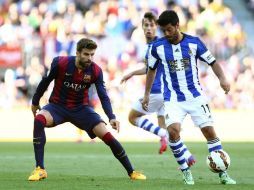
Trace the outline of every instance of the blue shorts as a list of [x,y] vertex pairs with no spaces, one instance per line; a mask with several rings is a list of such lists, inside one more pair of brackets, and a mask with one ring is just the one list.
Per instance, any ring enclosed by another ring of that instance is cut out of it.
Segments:
[[86,131],[90,138],[94,138],[97,136],[93,133],[93,129],[98,123],[103,122],[106,124],[101,118],[100,115],[95,112],[92,107],[88,106],[82,106],[82,108],[73,110],[64,107],[53,103],[49,103],[42,108],[43,110],[47,110],[51,114],[52,118],[53,116],[54,126],[61,124],[65,122],[69,122],[81,129]]

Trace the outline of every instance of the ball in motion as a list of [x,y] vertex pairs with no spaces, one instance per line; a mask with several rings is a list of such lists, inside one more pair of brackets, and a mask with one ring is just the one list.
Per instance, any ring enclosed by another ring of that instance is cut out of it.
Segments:
[[215,150],[217,151],[212,151],[207,157],[206,162],[208,167],[212,172],[217,173],[222,172],[227,170],[230,165],[230,158],[228,154],[225,151],[221,150]]

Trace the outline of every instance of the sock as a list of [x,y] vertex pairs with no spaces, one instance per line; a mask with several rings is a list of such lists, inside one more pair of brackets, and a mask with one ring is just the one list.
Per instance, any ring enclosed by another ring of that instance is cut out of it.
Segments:
[[220,150],[222,150],[222,147],[220,139],[217,137],[215,139],[207,141],[207,144],[209,153],[213,151]]
[[136,126],[138,126],[138,127],[150,132],[156,135],[161,137],[165,137],[167,134],[167,133],[166,129],[162,128],[158,126],[156,126],[150,121],[146,118],[144,117],[140,117],[136,119]]
[[[186,149],[185,153],[184,151],[184,156],[187,161],[192,155],[185,144],[183,144],[183,149]],[[181,139],[180,140],[181,142]]]
[[126,154],[124,149],[118,141],[114,138],[110,132],[109,132],[105,134],[102,139],[105,143],[106,144],[110,147],[112,152],[114,155],[120,162],[124,167],[129,175],[134,171],[134,170],[131,164],[127,155]]
[[[174,156],[175,157],[177,162],[179,165],[181,170],[183,171],[188,169],[189,168],[187,163],[186,160],[187,160],[186,158],[189,154],[191,155],[187,148],[184,144],[180,138],[174,141],[170,140],[169,139],[169,144]],[[186,153],[187,150],[187,155]]]
[[44,129],[46,125],[46,118],[42,115],[40,114],[36,116],[34,122],[33,140],[33,142],[34,150],[36,163],[36,167],[38,167],[38,166],[43,169],[44,169],[44,148],[46,141],[46,137]]

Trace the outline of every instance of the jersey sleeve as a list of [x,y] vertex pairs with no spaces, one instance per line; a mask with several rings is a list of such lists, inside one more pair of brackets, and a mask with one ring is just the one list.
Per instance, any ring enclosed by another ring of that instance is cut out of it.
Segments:
[[114,119],[116,118],[114,114],[113,113],[113,112],[110,100],[107,93],[104,83],[102,70],[100,68],[98,75],[98,76],[95,82],[95,86],[98,94],[98,96],[100,100],[104,111],[109,119],[109,120]]
[[47,75],[47,72],[45,76],[44,75],[38,86],[32,99],[32,104],[35,105],[39,105],[39,102],[44,93],[47,89],[51,81],[56,78],[57,72],[58,63],[58,59],[57,57],[53,59],[50,70]]
[[215,58],[212,54],[207,48],[203,42],[198,38],[197,39],[197,58],[201,60],[202,61],[206,62],[209,65],[213,65],[211,64],[215,63],[216,59]]
[[158,64],[160,61],[160,59],[157,53],[156,48],[153,44],[151,47],[149,47],[147,51],[148,51],[148,65],[150,69],[155,70],[157,68]]

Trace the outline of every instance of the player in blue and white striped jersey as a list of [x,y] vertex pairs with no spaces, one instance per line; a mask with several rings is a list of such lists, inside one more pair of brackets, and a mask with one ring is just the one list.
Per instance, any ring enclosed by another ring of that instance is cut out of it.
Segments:
[[[145,111],[142,107],[141,101],[143,97],[138,98],[134,103],[131,110],[129,114],[129,122],[135,126],[139,127],[160,137],[162,139],[160,140],[161,146],[158,153],[162,154],[165,150],[166,152],[168,142],[167,141],[168,137],[167,136],[167,132],[165,124],[164,115],[164,107],[162,91],[161,83],[162,81],[161,68],[159,68],[155,78],[151,91],[151,100],[149,106],[149,111]],[[135,70],[123,76],[121,83],[125,82],[132,77],[136,75],[142,75],[146,74],[148,67],[147,63],[148,57],[148,52],[151,46],[152,42],[158,38],[156,35],[157,26],[156,22],[157,18],[152,12],[146,12],[142,20],[142,29],[143,29],[147,44],[147,48],[145,52],[144,61],[145,62],[144,67]],[[159,126],[157,126],[150,121],[150,120],[142,116],[155,112],[157,113],[158,122]]]
[[[152,133],[160,137],[162,139],[160,140],[161,146],[158,153],[162,154],[167,148],[168,140],[164,117],[164,103],[163,98],[162,71],[162,67],[158,67],[154,82],[151,89],[150,100],[148,108],[148,111],[143,110],[141,102],[143,97],[137,99],[134,103],[131,110],[129,114],[129,119],[130,123],[136,126]],[[148,54],[151,48],[152,43],[157,40],[156,34],[157,26],[156,20],[157,20],[156,16],[151,12],[146,12],[142,20],[142,29],[143,29],[147,44],[147,48],[146,53],[144,57],[145,62],[144,67],[131,72],[126,75],[122,78],[121,83],[126,81],[133,76],[138,75],[143,75],[147,73],[148,66],[147,64],[148,58]],[[187,148],[185,146],[186,150],[184,154],[186,159],[189,166],[195,165],[195,160]],[[158,121],[159,126],[157,126],[144,116],[152,113],[156,113]]]
[[[219,79],[221,87],[227,95],[230,89],[230,85],[227,80],[220,65],[216,61],[214,57],[198,37],[196,37],[180,32],[179,27],[179,18],[175,11],[170,10],[166,10],[159,16],[158,23],[165,36],[153,43],[152,49],[148,59],[149,69],[147,74],[146,89],[142,104],[144,109],[146,109],[149,102],[149,97],[151,86],[153,82],[156,71],[159,66],[163,67],[164,96],[165,108],[165,121],[168,128],[170,138],[169,141],[170,147],[183,173],[183,178],[185,183],[190,185],[194,184],[191,172],[183,156],[184,148],[184,144],[180,137],[181,124],[188,113],[197,127],[198,126],[207,140],[208,150],[209,152],[222,149],[222,145],[213,128],[213,121],[206,96],[203,92],[199,82],[198,74],[197,59],[207,63]],[[230,178],[226,172],[219,173],[219,176],[222,184],[237,184],[234,180]]]

